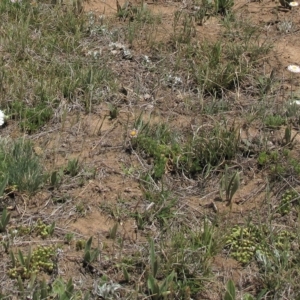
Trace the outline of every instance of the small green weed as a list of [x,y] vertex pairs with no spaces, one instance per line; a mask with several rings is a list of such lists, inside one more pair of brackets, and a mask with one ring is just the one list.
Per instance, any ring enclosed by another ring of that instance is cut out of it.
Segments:
[[8,271],[9,276],[12,278],[18,278],[19,276],[23,279],[29,279],[32,274],[36,274],[42,271],[52,273],[54,266],[53,258],[55,254],[55,248],[51,246],[38,246],[32,253],[31,248],[25,257],[20,249],[17,254],[10,252],[12,267]]
[[143,2],[138,6],[134,6],[126,2],[124,7],[118,6],[117,10],[117,14],[119,18],[124,20],[127,19],[129,20],[127,28],[125,35],[131,46],[135,40],[138,40],[141,35],[147,42],[149,44],[153,43],[152,38],[153,40],[153,32],[155,32],[154,24],[158,24],[162,22],[160,16],[155,15],[148,9],[147,4]]
[[228,128],[218,124],[210,131],[203,131],[190,135],[186,134],[185,141],[178,138],[179,134],[171,131],[164,123],[159,125],[147,126],[142,129],[137,138],[133,140],[132,145],[139,150],[145,152],[151,157],[153,157],[153,170],[151,175],[155,180],[159,179],[166,173],[171,172],[182,171],[189,176],[193,176],[199,173],[205,168],[218,165],[225,160],[229,160],[234,158],[238,150],[239,140],[239,136],[238,129],[234,128],[234,125]]
[[132,140],[133,147],[136,147],[141,150],[147,152],[150,157],[153,157],[154,163],[152,175],[154,179],[160,179],[167,170],[167,163],[174,158],[179,151],[179,146],[176,141],[176,137],[174,133],[171,132],[166,124],[157,124],[152,127],[148,126],[145,126],[142,132],[138,135],[136,139]]
[[150,225],[154,222],[162,228],[165,226],[167,226],[174,215],[174,207],[176,206],[177,200],[168,190],[163,190],[159,191],[149,191],[145,192],[145,197],[149,203],[153,204],[143,213],[139,213],[135,215],[137,223],[141,229],[146,225]]
[[31,133],[36,131],[49,121],[52,116],[53,112],[53,111],[49,108],[47,103],[43,103],[41,102],[34,107],[27,107],[24,102],[19,102],[17,101],[12,103],[10,109],[13,114],[19,118],[20,122],[20,126],[22,130]]
[[290,125],[285,128],[285,132],[284,137],[281,142],[282,145],[289,148],[293,148],[295,139],[298,134],[298,132],[295,133],[293,137],[292,134],[292,126]]
[[64,239],[66,244],[71,244],[71,243],[74,238],[74,233],[66,233]]
[[4,209],[3,209],[0,221],[0,232],[5,232],[6,228],[7,224],[8,225],[10,218],[10,213],[8,213],[6,208]]
[[92,242],[92,237],[90,237],[88,241],[85,244],[84,255],[83,262],[84,266],[88,266],[97,259],[100,252],[100,250],[98,248],[94,249],[91,248]]
[[109,238],[113,239],[114,241],[116,238],[118,228],[118,224],[119,226],[118,222],[116,222],[113,227],[109,230]]
[[226,125],[217,124],[209,131],[202,131],[197,134],[193,135],[183,148],[184,150],[183,154],[180,158],[179,163],[184,170],[192,175],[202,171],[204,168],[217,166],[225,160],[229,160],[234,158],[238,151],[239,139],[239,133],[238,129],[234,128],[234,125],[228,128]]
[[72,159],[68,160],[67,166],[65,170],[65,173],[71,176],[72,177],[77,176],[79,172],[81,167],[79,163],[79,160],[75,158],[76,159]]
[[204,220],[194,228],[184,225],[178,227],[178,224],[175,220],[173,223],[177,224],[174,229],[165,235],[160,245],[163,255],[156,254],[156,259],[159,263],[160,267],[158,273],[157,278],[165,278],[173,272],[177,275],[173,279],[176,284],[173,287],[173,293],[177,295],[181,299],[185,299],[187,297],[193,298],[203,288],[204,284],[203,279],[210,275],[210,262],[212,257],[220,250],[218,246],[219,241],[216,236],[215,226],[208,220]]
[[53,171],[50,175],[50,185],[54,188],[56,188],[61,184],[64,173],[64,171],[65,170],[61,169],[58,171]]
[[52,285],[52,289],[51,294],[56,296],[57,298],[62,300],[63,299],[70,300],[72,299],[79,299],[79,297],[77,298],[76,295],[75,288],[72,279],[68,279],[70,280],[66,283],[64,282],[62,278],[58,277],[53,283]]
[[81,240],[77,240],[75,245],[76,251],[79,251],[84,249],[86,245],[86,241],[79,239]]
[[225,198],[227,202],[230,206],[231,208],[232,203],[232,199],[234,195],[237,191],[239,187],[240,183],[239,173],[237,172],[230,174],[229,170],[227,165],[225,165],[225,172],[221,179],[220,190],[221,196],[225,191]]
[[149,243],[150,249],[150,271],[147,278],[147,286],[150,292],[151,298],[151,299],[156,300],[161,300],[167,298],[165,297],[171,294],[171,287],[174,283],[174,279],[176,278],[175,272],[173,271],[162,280],[162,282],[159,282],[156,278],[158,274],[158,270],[160,266],[155,253],[154,243],[152,239],[151,239]]
[[[190,44],[192,40],[192,39],[195,35],[196,29],[195,31],[195,26],[193,22],[193,18],[189,15],[185,13],[182,11],[176,11],[174,15],[172,40],[174,44],[179,43]],[[203,6],[203,10],[199,11],[198,18],[197,17],[198,22],[203,24],[205,17],[206,10]]]
[[232,228],[231,232],[228,236],[226,242],[226,248],[230,250],[230,255],[238,261],[243,264],[249,263],[252,259],[257,258],[257,253],[266,257],[272,257],[272,253],[280,251],[285,251],[290,250],[291,246],[291,242],[295,239],[295,235],[291,232],[284,230],[278,232],[272,231],[266,226],[258,226],[251,224],[245,226],[240,226],[236,225]]
[[31,227],[29,226],[28,226],[20,225],[22,226],[18,226],[17,229],[19,235],[22,236],[28,235],[31,231]]
[[111,120],[116,119],[119,113],[119,111],[117,107],[117,106],[114,105],[110,103],[108,104],[109,110],[109,116]]
[[117,5],[117,15],[120,19],[124,20],[128,18],[130,22],[134,21],[144,23],[152,23],[154,18],[151,12],[147,7],[147,3],[142,2],[140,6],[133,6],[133,5],[126,2],[123,6]]
[[279,180],[283,178],[289,178],[291,175],[296,177],[300,176],[300,165],[299,161],[291,156],[289,151],[286,149],[282,151],[276,151],[278,150],[267,152],[264,151],[259,154],[258,159],[258,165],[261,167],[268,167],[269,171],[270,179],[274,181],[275,180]]
[[271,163],[277,163],[280,153],[279,155],[278,151],[266,152],[264,151],[260,153],[258,157],[258,164],[261,166],[265,166]]
[[196,1],[196,3],[195,4],[198,9],[196,11],[195,15],[195,20],[200,26],[204,25],[205,21],[208,20],[212,13],[213,5],[212,1],[210,0],[199,0],[201,1]]
[[34,227],[34,231],[44,239],[48,237],[53,235],[55,227],[55,222],[52,222],[52,224],[48,225],[43,222],[42,220],[38,219],[36,226]]
[[269,294],[273,298],[280,299],[287,289],[291,287],[299,287],[299,283],[297,279],[299,275],[298,264],[299,260],[299,256],[295,254],[295,249],[292,249],[292,243],[294,243],[295,237],[295,233],[285,230],[283,230],[275,235],[268,248],[268,251],[256,251],[256,260],[258,263],[262,282]]
[[276,128],[286,124],[286,119],[279,115],[268,115],[270,116],[266,116],[265,120],[264,118],[264,123],[267,127]]
[[220,14],[224,16],[225,15],[230,14],[234,4],[234,0],[214,0],[215,8],[215,13]]
[[8,185],[13,186],[15,185],[19,191],[27,191],[30,193],[34,193],[41,186],[45,179],[43,175],[43,169],[38,158],[35,154],[30,141],[27,141],[22,139],[13,141],[1,139],[0,142],[0,156],[1,160],[0,165],[0,174],[6,174],[7,178],[6,180]]
[[84,216],[86,213],[86,209],[84,205],[84,203],[80,202],[77,204],[76,203],[75,210],[79,215]]
[[[219,39],[218,42],[210,43],[206,42],[199,45],[188,46],[186,50],[179,55],[184,55],[190,64],[190,69],[193,75],[197,88],[201,90],[204,95],[216,95],[221,98],[223,92],[227,90],[232,90],[240,85],[245,79],[250,74],[261,57],[268,53],[271,47],[268,42],[258,43],[260,39],[260,33],[255,26],[251,25],[247,20],[233,18],[230,13],[224,20],[225,31],[224,34],[224,39]],[[216,9],[219,10],[220,1],[216,0]],[[225,0],[225,2],[234,2]]]
[[288,190],[284,192],[284,193],[281,197],[281,198],[278,209],[277,210],[280,214],[284,215],[288,214],[291,210],[292,201],[293,202],[295,202],[295,200],[298,200],[297,202],[299,203],[299,195],[296,191],[292,190]]
[[232,229],[226,241],[226,246],[230,251],[230,255],[234,258],[240,262],[244,264],[248,263],[254,256],[257,250],[263,250],[263,244],[261,243],[264,239],[264,234],[262,230],[255,226],[251,225],[244,227],[239,226],[235,225]]
[[21,277],[18,277],[19,296],[23,299],[42,300],[50,298],[54,298],[60,300],[77,300],[82,299],[86,300],[90,299],[89,293],[84,294],[80,291],[76,291],[72,279],[70,279],[66,284],[61,277],[57,277],[51,284],[47,283],[45,279],[41,281],[36,282],[36,275],[32,275],[29,280],[28,286],[21,280]]
[[257,81],[258,91],[259,95],[262,100],[265,99],[265,98],[270,91],[274,83],[274,71],[272,70],[271,74],[268,76],[264,75],[258,76]]
[[236,66],[234,62],[230,61],[225,62],[223,59],[224,53],[226,50],[225,46],[221,42],[217,42],[214,44],[206,44],[202,45],[199,49],[196,57],[200,58],[199,63],[191,65],[196,82],[200,85],[201,89],[210,94],[221,94],[223,89],[230,89],[234,86],[235,80],[237,80],[235,73]]

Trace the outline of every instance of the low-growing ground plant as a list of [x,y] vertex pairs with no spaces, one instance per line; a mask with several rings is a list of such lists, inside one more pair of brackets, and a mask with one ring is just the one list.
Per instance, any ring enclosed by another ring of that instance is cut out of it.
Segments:
[[9,222],[11,214],[8,212],[6,208],[2,211],[0,222],[0,232],[5,232],[6,230],[6,228]]
[[264,122],[266,126],[273,128],[279,127],[286,124],[286,121],[282,116],[278,115],[270,115],[266,117]]
[[65,239],[65,243],[69,244],[70,245],[72,241],[73,239],[74,241],[74,233],[66,233],[64,239]]
[[39,235],[44,239],[48,237],[53,235],[55,228],[55,222],[53,222],[49,225],[45,224],[42,220],[39,219],[37,222],[37,223],[34,228],[34,232],[35,232]]
[[84,253],[83,262],[84,266],[88,266],[96,260],[97,260],[99,255],[100,251],[98,248],[92,249],[91,244],[92,246],[92,237],[90,237],[88,241],[85,244]]
[[240,262],[244,264],[250,262],[253,258],[257,250],[263,251],[264,246],[261,242],[264,236],[262,230],[255,226],[251,225],[247,227],[236,226],[232,228],[231,232],[226,241],[226,246],[229,250],[232,257],[236,259]]
[[284,215],[288,214],[291,210],[293,204],[295,205],[300,203],[299,200],[299,194],[294,190],[286,190],[281,197],[277,211],[281,214]]
[[238,129],[234,128],[234,125],[228,128],[217,125],[210,131],[200,131],[190,134],[186,134],[185,139],[179,139],[179,133],[172,132],[164,123],[163,125],[146,126],[142,129],[138,136],[133,142],[133,147],[143,151],[153,158],[153,170],[152,175],[154,179],[160,179],[166,173],[171,172],[183,172],[188,176],[193,176],[201,172],[206,168],[218,166],[222,161],[233,159],[238,151],[239,139]]
[[67,166],[65,170],[65,173],[70,175],[72,177],[76,176],[79,172],[80,171],[80,167],[79,160],[75,158],[76,159],[72,159],[68,160]]
[[237,191],[239,187],[240,183],[240,179],[238,171],[231,174],[230,173],[230,172],[227,165],[226,164],[224,174],[221,180],[220,188],[221,196],[223,192],[225,194],[225,198],[228,204],[228,205],[232,206],[232,199],[234,195]]
[[149,273],[147,277],[147,286],[150,292],[151,299],[156,300],[165,299],[170,293],[171,295],[171,287],[175,278],[175,272],[173,271],[168,275],[160,282],[156,279],[158,272],[159,266],[159,262],[156,257],[155,252],[153,240],[150,240],[149,245],[150,243],[150,268]]
[[44,182],[45,178],[43,175],[43,168],[38,157],[36,155],[33,149],[32,144],[30,141],[24,139],[14,140],[16,141],[1,139],[0,142],[0,155],[1,159],[0,166],[0,174],[6,174],[6,184],[10,186],[14,186],[13,190],[14,189],[20,191],[28,191],[29,193],[33,193],[37,191],[41,186]]
[[232,9],[234,5],[234,0],[216,0],[214,1],[215,7],[215,12],[220,14],[223,15],[230,14]]
[[23,279],[28,279],[34,274],[41,272],[47,272],[51,273],[55,267],[54,263],[54,259],[56,252],[54,247],[50,246],[39,246],[33,250],[29,249],[28,253],[24,256],[23,252],[19,249],[16,255],[13,251],[10,252],[11,262],[12,267],[8,271],[9,276],[12,278],[18,278],[19,276]]

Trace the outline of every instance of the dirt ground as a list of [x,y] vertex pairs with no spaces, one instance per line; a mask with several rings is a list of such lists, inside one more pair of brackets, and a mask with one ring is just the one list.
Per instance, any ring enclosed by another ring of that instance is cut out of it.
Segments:
[[[94,132],[99,115],[92,115],[81,119],[78,125],[85,129],[84,146],[81,141],[82,148],[78,149],[79,157],[87,163],[96,163],[105,175],[100,184],[93,182],[85,192],[94,190],[97,185],[100,191],[104,189],[102,197],[94,195],[92,199],[101,201],[115,198],[117,194],[132,198],[142,197],[137,184],[126,177],[125,181],[121,174],[122,172],[120,165],[133,163],[140,164],[133,158],[129,158],[127,154],[120,156],[114,155],[114,148],[119,153],[118,149],[127,138],[113,133],[118,131],[127,120],[121,120],[115,123],[106,120],[101,129],[103,136],[100,135],[100,139],[88,133]],[[278,2],[265,0],[261,2],[251,1],[236,1],[234,10],[261,27],[263,31],[265,39],[271,40],[274,47],[269,55],[268,64],[264,66],[267,73],[275,69],[276,74],[282,76],[283,83],[290,75],[286,69],[287,65],[299,63],[300,59],[298,34],[284,33],[279,32],[277,27],[279,22],[293,16],[293,22],[298,26],[300,21],[299,17],[300,11],[296,8],[291,10],[278,7]],[[263,174],[259,175],[249,172],[249,177],[245,181],[236,196],[233,212],[238,215],[250,211],[259,206],[261,199],[261,194],[265,186]],[[171,33],[174,11],[185,8],[185,2],[165,1],[144,1],[150,10],[162,16],[161,32],[156,35],[159,40],[167,30]],[[165,112],[172,113],[172,123],[178,126],[184,125],[194,122],[188,115],[176,113],[176,108],[169,106],[176,105],[167,100],[180,99],[180,95],[169,92],[164,97],[163,101],[157,105],[157,111],[153,108],[159,119]],[[115,1],[107,1],[91,0],[84,5],[85,12],[93,11],[100,15],[110,16],[117,12],[117,5]],[[196,36],[200,39],[209,37],[214,39],[219,29],[219,25],[213,17],[202,26],[196,26]],[[241,138],[248,136],[254,137],[259,135],[259,129],[255,127],[241,130]],[[124,85],[129,91],[133,84],[124,73]],[[78,145],[82,139],[81,135],[78,142],[74,136],[69,142],[74,154],[74,144]],[[209,203],[214,195],[212,191],[212,196],[203,196],[203,206]],[[133,47],[133,50],[142,53],[148,51],[139,45]],[[193,205],[194,200],[193,197],[184,199],[189,205]],[[220,210],[224,209],[224,203],[215,203]],[[140,107],[150,106],[147,101],[141,102]],[[134,4],[140,4],[142,1],[130,1]],[[296,83],[292,88],[297,89],[300,83]],[[121,7],[126,1],[119,1]],[[67,131],[64,139],[69,139]],[[97,227],[93,227],[96,233],[98,231]],[[80,226],[76,225],[76,229],[80,230]],[[287,89],[291,87],[286,84]],[[102,154],[97,156],[97,152]]]
[[[69,189],[65,192],[78,203],[84,203],[85,210],[83,217],[74,216],[66,201],[57,212],[64,220],[66,211],[68,216],[65,222],[69,225],[63,229],[73,231],[82,236],[97,236],[101,247],[108,247],[106,238],[116,219],[120,221],[119,229],[127,244],[138,245],[145,242],[145,237],[137,232],[134,219],[123,219],[122,210],[116,213],[112,207],[122,200],[122,207],[132,212],[146,207],[139,207],[143,195],[138,182],[134,179],[124,175],[124,167],[129,168],[135,166],[147,168],[137,157],[133,157],[119,150],[129,141],[124,128],[130,129],[131,119],[128,124],[126,106],[121,111],[119,121],[112,121],[105,119],[99,131],[102,120],[107,113],[107,109],[104,105],[91,115],[67,119],[63,125],[63,130],[57,128],[45,136],[38,139],[41,146],[55,161],[51,161],[52,166],[57,166],[65,164],[71,153],[87,165],[96,166],[98,176],[82,188]],[[279,21],[285,19],[292,14],[293,20],[298,28],[300,20],[299,15],[300,11],[296,8],[292,10],[278,9],[278,4],[273,1],[240,1],[235,2],[235,11],[261,27],[265,39],[272,42],[274,46],[268,60],[269,64],[264,66],[267,73],[274,69],[276,74],[282,76],[282,83],[290,76],[286,70],[286,66],[290,64],[300,64],[300,40],[297,33],[280,33],[277,28]],[[257,174],[249,165],[248,177],[244,177],[242,184],[234,199],[234,203],[230,217],[237,223],[241,220],[250,212],[254,212],[258,210],[265,198],[266,181],[263,172]],[[198,182],[190,180],[190,194],[181,192],[186,191],[185,184],[178,183],[180,188],[176,187],[177,195],[184,194],[182,201],[188,211],[192,211],[195,216],[213,212],[212,203],[219,212],[227,216],[228,208],[223,202],[218,201],[218,187],[203,191],[199,193]],[[171,122],[177,126],[184,126],[193,122],[190,116],[180,110],[179,105],[182,96],[171,91],[166,95],[164,90],[156,90],[156,98],[161,98],[153,109],[148,100],[142,99],[139,103],[139,108],[148,110],[160,120],[166,114],[172,115]],[[226,282],[226,278],[233,278],[237,285],[250,287],[255,285],[255,279],[249,269],[242,268],[234,259],[217,256],[213,262],[213,269],[216,273],[220,273],[220,282]],[[179,9],[185,9],[185,2],[165,1],[145,1],[152,12],[162,15],[162,23],[155,38],[162,39],[171,33],[174,12]],[[116,1],[107,1],[91,0],[83,6],[86,12],[90,11],[109,17],[117,12]],[[215,40],[219,31],[219,25],[216,19],[211,18],[202,26],[196,26],[196,36],[200,41],[207,38]],[[134,88],[134,78],[132,73],[139,65],[126,66],[126,61],[120,67],[124,70],[119,79],[123,82],[123,86],[129,91]],[[210,283],[209,292],[202,294],[199,299],[218,299],[223,286],[218,283]],[[63,271],[77,278],[72,269],[76,270],[77,266],[71,257],[66,257],[66,269]],[[259,134],[259,129],[253,127],[241,132],[241,136],[254,137]],[[147,54],[148,49],[142,45],[134,45],[132,49],[135,53]],[[134,4],[140,4],[140,1],[130,1]],[[299,83],[293,86],[295,90],[299,87]],[[121,6],[126,2],[119,1]],[[145,94],[153,92],[147,90]],[[54,213],[51,209],[48,213]],[[295,150],[299,149],[299,144]],[[201,200],[199,206],[199,196]]]

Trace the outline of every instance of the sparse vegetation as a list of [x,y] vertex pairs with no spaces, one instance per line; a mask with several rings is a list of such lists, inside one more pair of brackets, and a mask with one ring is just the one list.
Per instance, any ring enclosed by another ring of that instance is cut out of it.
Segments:
[[[299,60],[295,8],[288,10],[289,4],[250,2],[241,4],[240,0],[196,0],[159,2],[117,1],[90,3],[79,0],[5,0],[0,2],[1,25],[0,102],[1,117],[0,160],[0,299],[150,299],[154,300],[221,299],[299,299],[300,282],[299,257],[299,175],[299,67],[286,59]],[[251,11],[261,11],[258,16]]]

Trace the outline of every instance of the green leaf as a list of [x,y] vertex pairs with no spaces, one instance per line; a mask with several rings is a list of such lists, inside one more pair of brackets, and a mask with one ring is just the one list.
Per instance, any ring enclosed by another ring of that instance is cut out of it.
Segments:
[[40,285],[41,287],[41,299],[46,299],[48,296],[48,292],[47,285],[45,280],[44,278]]
[[24,297],[25,293],[24,292],[24,285],[22,280],[20,276],[19,275],[17,280],[18,282],[19,290],[20,294]]
[[22,266],[25,266],[25,262],[24,257],[20,249],[18,252],[18,257],[19,261]]
[[152,298],[157,299],[159,295],[159,287],[155,278],[150,274],[149,275],[147,280],[147,284],[148,288],[151,292],[154,297]]
[[46,299],[44,298],[40,295],[40,291],[41,290],[37,289],[33,292],[32,300],[35,300]]
[[85,247],[85,251],[90,251],[93,237],[90,237],[88,241],[86,243]]
[[155,256],[155,252],[153,239],[151,239],[150,242],[150,262],[152,274],[152,275],[155,279],[158,269],[158,262]]
[[34,289],[34,285],[36,280],[36,274],[31,274],[30,279],[28,286],[29,289],[32,290]]
[[175,274],[174,270],[173,269],[172,273],[167,276],[161,285],[159,290],[160,294],[169,294],[169,291],[170,285],[174,278]]
[[248,294],[246,294],[243,296],[243,300],[253,300],[255,299],[251,296],[253,295],[251,295],[247,293]]
[[7,209],[5,208],[2,212],[2,214],[0,222],[0,232],[6,231],[5,230],[5,229],[8,223],[9,223],[10,217],[10,213],[7,213]]
[[110,231],[109,236],[111,239],[115,239],[116,237],[116,235],[118,227],[118,223],[115,223],[113,227]]
[[91,255],[90,251],[85,251],[84,258],[84,260],[86,263],[90,263],[91,261]]
[[129,282],[130,281],[130,277],[128,272],[126,268],[124,267],[122,268],[123,272],[123,275],[126,282]]
[[235,300],[236,298],[235,284],[234,283],[232,280],[229,280],[227,284],[227,289],[225,295],[224,300]]
[[73,294],[74,290],[74,286],[72,280],[72,278],[70,278],[67,284],[66,289],[66,295],[71,298]]
[[63,280],[59,277],[53,282],[52,286],[53,296],[58,296],[58,298],[59,300],[68,299],[65,294],[66,286]]
[[54,232],[56,224],[54,221],[53,221],[51,225],[48,227],[47,226],[47,231],[50,236],[52,236]]
[[8,176],[5,176],[0,182],[0,195],[1,197],[4,193],[8,180]]
[[14,253],[11,251],[10,252],[10,257],[12,262],[12,266],[15,267],[16,267],[16,261]]
[[229,190],[229,201],[231,201],[233,197],[237,190],[238,190],[240,181],[239,174],[237,171],[232,177],[229,184],[228,188]]
[[27,257],[26,258],[25,265],[28,270],[30,265],[31,259],[31,248],[30,246]]
[[50,182],[52,186],[56,186],[58,182],[58,176],[57,171],[56,171],[52,172],[52,173],[50,177]]

